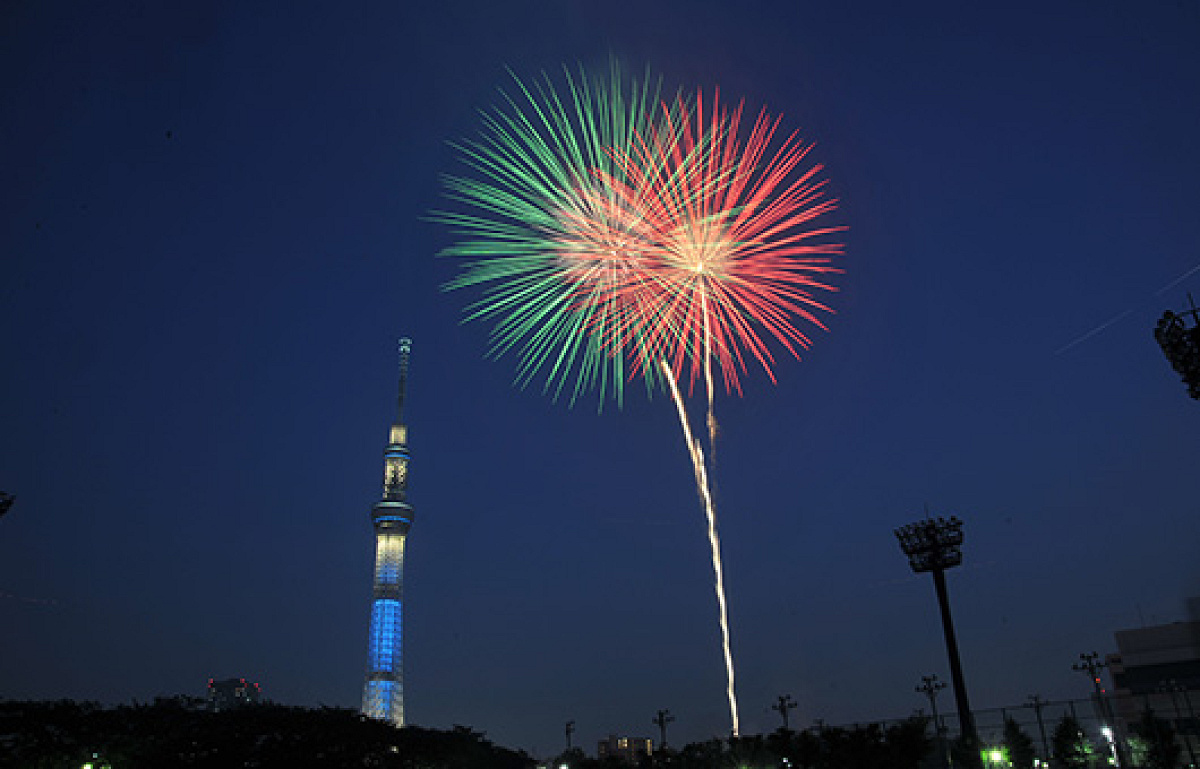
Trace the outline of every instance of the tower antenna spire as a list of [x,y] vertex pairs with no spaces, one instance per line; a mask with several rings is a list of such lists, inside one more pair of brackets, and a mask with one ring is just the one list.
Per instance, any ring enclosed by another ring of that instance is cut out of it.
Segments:
[[399,365],[399,376],[396,424],[403,424],[403,411],[406,389],[412,340],[407,337],[401,337],[398,341]]

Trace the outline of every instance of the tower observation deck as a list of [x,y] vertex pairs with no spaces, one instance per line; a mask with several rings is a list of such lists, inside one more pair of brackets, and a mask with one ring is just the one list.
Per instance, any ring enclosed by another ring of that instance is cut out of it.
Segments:
[[408,462],[407,431],[403,413],[411,340],[403,337],[399,341],[399,385],[396,417],[390,429],[388,444],[384,452],[383,498],[372,507],[372,519],[376,543],[375,563],[369,631],[369,650],[362,709],[365,715],[401,726],[405,724],[402,658],[402,629],[403,567],[406,538],[413,519],[413,510],[407,499]]

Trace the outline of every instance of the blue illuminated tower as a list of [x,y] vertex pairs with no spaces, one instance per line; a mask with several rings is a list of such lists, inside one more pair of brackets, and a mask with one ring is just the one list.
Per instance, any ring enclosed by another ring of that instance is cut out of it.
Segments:
[[406,539],[413,517],[412,507],[407,501],[408,462],[407,433],[403,412],[411,340],[403,337],[399,342],[400,367],[397,411],[384,454],[385,464],[383,498],[371,508],[376,542],[375,565],[369,633],[369,656],[364,689],[362,711],[365,715],[401,726],[405,724],[402,659],[402,614],[403,564]]

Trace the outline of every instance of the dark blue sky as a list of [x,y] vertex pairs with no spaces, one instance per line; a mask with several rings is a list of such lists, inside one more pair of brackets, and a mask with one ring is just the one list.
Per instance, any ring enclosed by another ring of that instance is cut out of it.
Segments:
[[8,3],[0,14],[0,308],[0,487],[19,496],[0,526],[0,697],[120,700],[202,691],[209,676],[249,676],[281,703],[358,706],[365,660],[372,549],[369,509],[380,493],[383,448],[394,402],[396,336],[414,337],[409,399],[415,520],[405,572],[408,716],[422,726],[472,725],[503,744],[550,753],[573,718],[584,746],[610,732],[650,734],[656,708],[675,712],[672,741],[706,738],[728,729],[704,522],[670,403],[634,396],[624,411],[565,405],[511,386],[515,360],[485,361],[486,326],[459,326],[464,297],[440,293],[456,264],[434,256],[450,236],[421,217],[441,203],[438,174],[461,170],[445,142],[472,135],[511,70],[529,79],[563,64],[649,66],[672,87],[714,87],[780,113],[817,145],[850,230],[836,317],[805,360],[780,362],[778,387],[751,375],[743,399],[720,398],[720,510],[744,731],[774,729],[773,698],[791,692],[800,723],[900,717],[925,704],[912,687],[931,671],[948,678],[930,579],[911,576],[891,531],[930,510],[966,520],[966,565],[949,579],[972,700],[979,708],[1086,695],[1087,681],[1069,669],[1080,651],[1113,651],[1113,629],[1182,618],[1183,598],[1200,593],[1196,481],[1200,416],[1150,336],[1157,314],[1200,292],[1200,271],[1162,291],[1200,262],[1200,5],[1191,1],[970,4],[641,2],[360,4],[298,3]]

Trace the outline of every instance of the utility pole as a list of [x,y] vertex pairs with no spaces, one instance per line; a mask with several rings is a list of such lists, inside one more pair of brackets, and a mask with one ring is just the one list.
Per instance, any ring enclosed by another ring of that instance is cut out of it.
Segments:
[[936,674],[926,676],[922,676],[922,684],[914,688],[916,692],[925,694],[930,703],[935,733],[935,744],[939,754],[942,755],[944,750],[943,741],[943,732],[937,708],[936,699],[938,695],[947,685],[939,680]]
[[780,714],[783,722],[783,732],[789,731],[788,711],[797,707],[797,703],[794,702],[790,694],[786,695],[780,695],[777,699],[777,703],[770,707]]
[[[1172,679],[1172,683],[1178,687],[1178,691],[1182,694],[1189,716],[1191,729],[1187,738],[1190,743],[1196,734],[1196,728],[1198,723],[1196,713],[1193,707],[1188,688],[1180,685]],[[1193,760],[1193,766],[1197,766],[1195,762]]]
[[952,619],[944,571],[962,564],[961,546],[963,541],[962,521],[955,516],[948,518],[930,518],[896,529],[895,534],[915,573],[932,572],[940,611],[954,689],[961,733],[959,738],[967,744],[968,769],[982,769],[979,740],[964,681]]
[[941,690],[946,689],[946,684],[938,680],[937,674],[933,674],[926,676],[922,676],[922,684],[914,688],[916,692],[925,694],[930,703],[935,729],[935,734],[940,737],[942,731],[936,702],[936,699]]
[[1048,704],[1037,695],[1029,695],[1030,706],[1034,709],[1038,724],[1041,739],[1044,758],[1048,760],[1050,755],[1042,713],[1042,706]]
[[1107,663],[1099,660],[1099,653],[1093,652],[1080,654],[1081,663],[1074,663],[1071,669],[1087,674],[1092,681],[1096,698],[1099,705],[1102,717],[1107,721],[1106,725],[1111,734],[1109,738],[1112,742],[1118,766],[1124,768],[1129,766],[1120,736],[1117,732],[1114,718],[1101,685],[1100,671],[1107,667]]
[[575,730],[575,720],[570,720],[566,722],[565,727],[566,749],[569,751],[572,747],[572,736]]
[[651,722],[659,727],[661,739],[660,742],[660,749],[666,748],[667,744],[667,725],[675,720],[668,709],[657,710],[656,716]]

